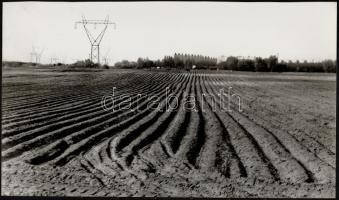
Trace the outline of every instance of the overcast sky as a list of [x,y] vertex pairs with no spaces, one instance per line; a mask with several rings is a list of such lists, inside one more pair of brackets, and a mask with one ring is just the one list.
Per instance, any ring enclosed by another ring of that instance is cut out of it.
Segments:
[[[104,19],[108,14],[111,21],[118,25],[115,31],[112,25],[107,30],[100,47],[102,54],[108,53],[112,63],[124,59],[135,60],[139,57],[148,57],[152,59],[160,59],[165,55],[172,55],[176,52],[181,53],[199,54],[218,57],[222,55],[229,56],[260,56],[264,57],[279,53],[279,59],[306,60],[336,59],[336,24],[337,6],[336,2],[316,3],[248,3],[212,2],[106,2],[99,3],[63,2],[11,2],[3,4],[3,60],[29,61],[33,44],[38,51],[43,49],[42,62],[49,62],[51,57],[57,57],[65,60],[69,63],[77,59],[85,59],[90,52],[90,44],[82,27],[78,26],[76,30],[73,22],[81,20],[82,14],[88,19]],[[101,27],[97,26],[93,31],[97,32]]]

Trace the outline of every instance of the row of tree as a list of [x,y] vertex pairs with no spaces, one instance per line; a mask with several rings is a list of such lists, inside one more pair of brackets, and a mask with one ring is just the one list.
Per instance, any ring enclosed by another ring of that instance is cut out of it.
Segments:
[[286,66],[287,67],[287,71],[306,72],[327,72],[336,73],[336,68],[337,64],[336,60],[332,60],[328,59],[320,62],[306,62],[308,61],[300,62],[298,61],[294,62],[290,62],[290,61],[287,63],[283,62]]
[[119,68],[131,68],[136,69],[161,67],[162,68],[189,69],[217,69],[243,71],[266,72],[336,72],[336,61],[330,60],[326,60],[319,62],[311,62],[303,61],[305,62],[295,61],[296,62],[289,61],[287,62],[283,61],[279,61],[276,56],[270,56],[267,58],[256,57],[252,59],[248,58],[241,58],[230,56],[224,61],[217,63],[216,59],[214,58],[197,56],[176,54],[175,56],[166,56],[161,60],[151,60],[147,58],[138,58],[137,62],[125,60],[115,63],[114,67]]
[[178,54],[173,57],[171,56],[165,56],[162,61],[164,67],[174,68],[183,69],[190,69],[194,68],[199,69],[207,69],[209,68],[217,65],[217,59],[215,58],[207,57],[199,55],[195,56],[196,55],[186,55],[188,54],[182,55]]
[[116,62],[114,66],[116,68],[127,68],[136,69],[149,68],[153,68],[161,66],[163,66],[163,65],[160,60],[158,60],[154,61],[147,58],[138,58],[137,62],[133,61],[123,60],[120,62]]
[[234,56],[230,56],[224,61],[218,63],[218,68],[228,70],[247,71],[270,72],[336,72],[336,61],[330,60],[326,60],[319,62],[308,62],[306,61],[302,62],[298,61],[298,60],[294,62],[290,61],[287,62],[283,61],[278,62],[278,58],[276,56],[272,56],[265,58],[257,57],[253,59],[240,59]]
[[[108,65],[104,64],[105,65],[100,65],[97,63],[92,62],[90,59],[85,59],[87,60],[81,60],[74,62],[76,63],[70,64],[67,66],[70,68],[103,68],[108,69],[109,67]],[[65,64],[59,63],[55,64],[52,65],[56,66],[54,65],[58,66],[63,65]]]
[[201,69],[205,68],[206,69],[212,66],[216,66],[217,64],[217,59],[215,58],[210,57],[206,56],[189,54],[177,54],[177,53],[173,55],[175,56],[166,56],[161,60],[157,60],[153,61],[147,58],[138,58],[137,62],[136,62],[125,60],[115,63],[114,67],[121,68],[151,68],[156,67],[169,68],[186,69],[190,69],[194,68]]

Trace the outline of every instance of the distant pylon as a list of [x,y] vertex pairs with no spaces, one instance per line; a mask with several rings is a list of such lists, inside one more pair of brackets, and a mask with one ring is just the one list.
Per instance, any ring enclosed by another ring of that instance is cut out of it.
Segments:
[[54,57],[51,57],[50,60],[51,60],[51,64],[57,64],[59,59]]
[[30,62],[33,63],[36,59],[36,52],[33,44],[32,46],[32,50],[30,54]]
[[[90,59],[92,62],[100,64],[100,43],[109,24],[113,24],[114,25],[114,29],[116,28],[116,24],[110,21],[108,15],[105,20],[86,20],[84,16],[82,16],[82,21],[75,22],[75,29],[77,26],[77,24],[82,24],[89,40],[91,44],[91,48]],[[86,25],[89,24],[94,24],[95,29],[98,23],[99,24],[105,25],[103,29],[97,37],[93,37]]]
[[109,57],[108,56],[110,49],[109,49],[103,57],[103,61],[105,65],[108,65],[110,61]]
[[40,63],[41,61],[42,54],[44,50],[44,48],[38,55],[37,53],[36,59],[36,63]]
[[30,54],[30,59],[31,63],[35,62],[36,63],[40,63],[42,54],[44,50],[44,49],[39,53],[38,54],[34,47],[34,45],[32,45],[32,52]]

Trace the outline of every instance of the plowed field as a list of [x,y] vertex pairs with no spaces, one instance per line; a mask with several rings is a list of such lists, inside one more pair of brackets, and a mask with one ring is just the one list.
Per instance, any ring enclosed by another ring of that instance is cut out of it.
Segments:
[[[195,197],[335,197],[336,162],[336,146],[335,142],[336,120],[336,83],[335,74],[274,73],[254,73],[219,71],[162,71],[112,70],[89,72],[63,72],[44,69],[3,69],[2,88],[2,195],[128,196]],[[229,90],[241,99],[241,111],[237,98],[230,99],[229,110],[220,109],[222,103],[217,97],[221,89]],[[111,110],[102,109],[103,96],[112,95],[112,87],[116,88],[112,101],[105,101]],[[166,88],[174,98],[167,98]],[[157,109],[154,109],[155,101],[150,96],[155,96]],[[179,108],[168,111],[168,106]]]

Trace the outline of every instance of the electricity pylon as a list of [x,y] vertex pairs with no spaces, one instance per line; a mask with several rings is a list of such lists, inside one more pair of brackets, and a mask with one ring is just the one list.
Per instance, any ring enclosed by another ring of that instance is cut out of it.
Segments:
[[30,62],[33,63],[36,61],[37,54],[35,50],[34,45],[32,45],[32,50],[30,54]]
[[30,54],[31,58],[31,62],[32,64],[35,60],[35,63],[39,63],[41,59],[42,54],[44,50],[43,48],[42,50],[39,54],[35,49],[33,45],[32,47],[32,52]]
[[36,63],[40,63],[42,54],[44,50],[43,48],[42,50],[38,55],[37,53],[36,59]]
[[108,65],[110,61],[109,56],[108,58],[108,54],[110,50],[110,48],[103,57],[102,59],[105,65]]
[[[77,26],[77,24],[82,24],[89,40],[91,45],[91,48],[90,59],[92,62],[100,64],[100,49],[99,51],[100,43],[101,41],[108,26],[108,25],[112,24],[114,25],[114,29],[116,28],[116,24],[113,22],[109,21],[109,17],[107,16],[105,20],[86,20],[84,16],[82,16],[82,21],[75,22],[75,29]],[[94,24],[95,29],[97,25],[104,25],[103,29],[97,37],[93,37],[89,30],[87,26],[86,25],[89,24]]]
[[55,57],[51,57],[50,60],[51,60],[51,64],[57,64],[59,59]]

